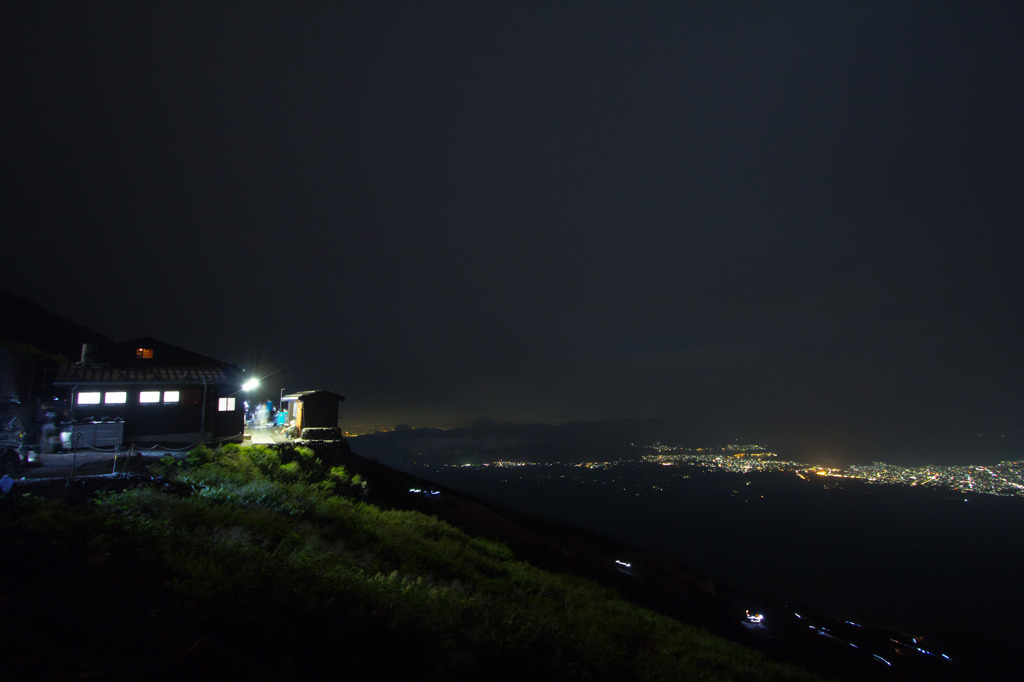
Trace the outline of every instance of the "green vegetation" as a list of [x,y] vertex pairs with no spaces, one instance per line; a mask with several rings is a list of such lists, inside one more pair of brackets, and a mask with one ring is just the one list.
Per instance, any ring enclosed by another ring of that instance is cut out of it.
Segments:
[[[168,483],[95,496],[84,504],[24,497],[5,505],[4,521],[61,549],[65,562],[87,562],[89,581],[108,570],[120,590],[141,589],[139,582],[153,590],[137,611],[173,611],[175,627],[163,626],[183,643],[214,641],[208,660],[248,662],[247,676],[274,678],[329,664],[346,673],[411,674],[428,679],[453,678],[518,679],[525,675],[574,679],[701,680],[814,679],[802,670],[768,661],[758,653],[628,603],[613,591],[576,576],[554,574],[517,560],[505,545],[468,535],[445,522],[418,512],[379,508],[362,500],[368,484],[340,467],[327,467],[307,449],[228,445],[216,450],[196,448],[180,463],[170,458],[160,464]],[[195,645],[184,653],[159,651],[162,673],[195,662]],[[161,639],[154,634],[140,650],[153,651]]]
[[0,347],[6,348],[15,355],[23,359],[31,362],[43,367],[54,367],[68,360],[63,354],[56,354],[45,351],[31,345],[14,341],[0,339]]

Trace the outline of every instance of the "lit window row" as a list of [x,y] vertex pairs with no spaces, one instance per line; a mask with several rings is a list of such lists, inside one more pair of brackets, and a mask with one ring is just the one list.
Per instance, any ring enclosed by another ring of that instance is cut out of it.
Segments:
[[[100,392],[79,392],[76,401],[77,405],[96,405],[103,404],[110,405],[127,404],[127,391],[114,391]],[[175,404],[180,402],[180,391],[140,391],[139,396],[139,404]]]

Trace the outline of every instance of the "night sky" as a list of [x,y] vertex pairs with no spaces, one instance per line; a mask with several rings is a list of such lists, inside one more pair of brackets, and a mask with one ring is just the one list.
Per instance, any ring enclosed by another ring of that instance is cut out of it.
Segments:
[[842,456],[880,442],[914,448],[929,433],[1024,433],[1024,381],[1021,265],[1024,237],[1024,6],[1020,2],[858,2],[400,3],[21,3],[3,10],[5,104],[3,161],[4,286],[117,340],[147,335],[241,365],[265,377],[266,392],[323,388],[346,395],[343,425],[454,426],[481,417],[538,422],[677,415],[751,438],[790,436],[818,454]]

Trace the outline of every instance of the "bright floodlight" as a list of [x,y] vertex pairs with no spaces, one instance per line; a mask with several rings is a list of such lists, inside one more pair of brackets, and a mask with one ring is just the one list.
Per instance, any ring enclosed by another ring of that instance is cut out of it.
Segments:
[[242,384],[242,389],[246,391],[250,391],[256,388],[259,384],[259,380],[255,378],[251,378]]

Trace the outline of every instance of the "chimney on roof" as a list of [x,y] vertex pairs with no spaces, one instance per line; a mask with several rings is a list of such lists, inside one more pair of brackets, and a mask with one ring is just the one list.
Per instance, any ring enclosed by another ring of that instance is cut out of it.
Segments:
[[82,343],[80,364],[85,365],[97,364],[98,356],[98,345],[91,343]]

